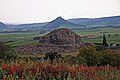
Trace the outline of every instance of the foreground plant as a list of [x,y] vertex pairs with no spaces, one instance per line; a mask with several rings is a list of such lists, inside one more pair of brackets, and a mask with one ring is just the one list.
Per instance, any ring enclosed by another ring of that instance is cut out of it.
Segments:
[[75,65],[67,63],[67,61],[65,64],[64,60],[60,59],[62,60],[51,62],[45,61],[39,62],[35,62],[28,60],[27,61],[20,59],[22,60],[17,60],[16,62],[8,64],[2,64],[0,67],[0,79],[3,80],[120,80],[120,69],[119,67],[103,66],[95,66],[91,67],[93,66],[87,67],[89,66],[84,66],[81,64],[75,64]]

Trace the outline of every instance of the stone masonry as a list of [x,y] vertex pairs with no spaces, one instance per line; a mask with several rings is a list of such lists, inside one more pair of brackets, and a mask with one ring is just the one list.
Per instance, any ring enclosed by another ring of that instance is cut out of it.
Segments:
[[86,46],[85,45],[84,41],[83,43],[80,36],[75,33],[71,30],[66,28],[60,28],[62,29],[58,29],[54,30],[47,34],[39,38],[39,44],[35,45],[29,45],[18,47],[16,50],[17,53],[24,54],[30,54],[28,53],[33,54],[37,54],[35,53],[42,54],[47,53],[53,51],[51,52],[64,53],[70,53],[79,51],[79,50],[82,46]]

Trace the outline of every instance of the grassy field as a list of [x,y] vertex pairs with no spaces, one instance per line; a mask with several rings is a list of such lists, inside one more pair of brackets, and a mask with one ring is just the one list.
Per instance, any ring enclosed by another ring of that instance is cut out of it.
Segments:
[[7,44],[9,44],[13,46],[17,46],[31,44],[35,44],[39,42],[34,40],[33,41],[33,37],[38,36],[42,36],[36,32],[29,32],[25,33],[0,33],[0,41],[6,41],[4,42],[10,41],[14,41]]
[[[75,31],[78,35],[83,36],[92,35],[101,36],[99,38],[89,39],[83,39],[84,42],[88,42],[101,43],[102,41],[102,37],[103,33],[105,33],[107,40],[108,43],[115,43],[120,44],[120,28],[96,28],[98,29],[94,29],[82,30],[74,30],[74,33]],[[15,41],[13,42],[7,43],[13,46],[18,46],[30,44],[36,44],[39,42],[34,40],[33,41],[33,37],[38,36],[43,36],[37,32],[28,32],[24,33],[0,33],[0,41],[6,41],[4,42],[9,41]],[[119,34],[119,36],[115,37],[114,34]],[[108,34],[111,34],[111,37],[108,36]]]
[[[99,38],[87,39],[83,39],[84,42],[91,42],[98,43],[102,43],[102,35],[105,34],[107,39],[108,44],[109,43],[113,43],[120,44],[120,28],[99,28],[95,29],[83,30],[74,30],[78,35],[83,36],[92,35],[99,36]],[[113,35],[118,34],[118,36],[117,37]],[[111,36],[110,38],[108,35],[109,33]]]

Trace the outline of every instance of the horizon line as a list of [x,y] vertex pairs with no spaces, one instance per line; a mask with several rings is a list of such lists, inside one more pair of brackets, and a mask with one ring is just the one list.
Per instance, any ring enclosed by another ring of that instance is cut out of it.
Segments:
[[[45,22],[8,22],[2,21],[4,22],[0,21],[1,22],[5,24],[12,24],[10,25],[14,24],[12,25],[25,24],[32,24],[43,23],[47,23],[47,21]],[[90,19],[97,19],[101,18],[114,17],[119,17],[120,15],[117,15],[113,16],[109,16],[97,17],[92,18],[90,17],[81,17],[81,19],[87,18]],[[80,19],[80,17],[75,17],[77,18],[70,18],[64,20],[76,19]],[[59,16],[53,19],[53,20],[59,17],[63,18],[64,19],[62,16]],[[49,20],[48,22],[50,22]]]

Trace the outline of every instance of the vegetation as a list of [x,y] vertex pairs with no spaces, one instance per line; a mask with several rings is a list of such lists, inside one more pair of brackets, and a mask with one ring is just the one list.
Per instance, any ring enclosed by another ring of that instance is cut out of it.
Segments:
[[0,60],[1,62],[6,61],[4,62],[10,61],[16,59],[16,57],[17,57],[15,53],[15,49],[10,46],[5,44],[6,43],[0,42]]
[[0,33],[0,41],[8,42],[6,43],[8,44],[15,47],[16,46],[26,45],[31,44],[36,44],[39,42],[35,40],[33,40],[33,37],[37,36],[41,36],[41,34],[39,34],[36,32],[28,32],[24,33]]
[[90,66],[85,66],[81,64],[71,64],[67,62],[66,63],[64,59],[61,59],[57,61],[54,60],[54,62],[43,61],[41,62],[34,62],[30,60],[20,59],[18,61],[17,59],[15,63],[3,64],[0,66],[0,79],[3,80],[118,80],[120,79],[119,75],[120,77],[120,68],[108,66],[94,66],[92,67],[93,66],[88,67]]
[[107,46],[107,41],[104,33],[103,35],[103,43],[101,43],[105,46]]
[[[90,27],[81,26],[85,28],[80,28],[75,25],[77,27],[71,28],[74,26],[68,27],[73,29],[77,34],[84,37],[85,38],[82,38],[84,42],[92,42],[97,44],[101,43],[104,45],[99,45],[85,46],[81,48],[80,49],[78,53],[69,54],[65,54],[61,55],[56,52],[51,52],[44,54],[46,55],[34,54],[25,55],[19,54],[15,54],[15,50],[14,48],[18,46],[33,44],[38,44],[39,36],[43,35],[49,29],[43,30],[41,29],[43,28],[33,28],[33,30],[27,31],[22,30],[14,31],[7,31],[1,30],[0,37],[0,41],[4,41],[0,43],[0,80],[120,80],[120,58],[119,47],[115,47],[115,49],[111,49],[107,48],[107,43],[110,44],[116,44],[119,46],[120,42],[120,30],[119,26],[113,27],[115,26],[110,26],[100,27],[102,26],[96,27]],[[55,35],[54,40],[51,36],[50,42],[54,44],[57,44],[58,40],[56,36]],[[73,25],[75,24],[71,24],[63,19],[59,17],[58,19],[63,21],[65,24],[69,25]],[[88,36],[92,36],[96,36],[92,38],[88,38]],[[39,25],[37,24],[32,24],[32,26],[35,25]],[[59,26],[59,21],[58,24],[54,24]],[[53,27],[49,30],[54,29]],[[114,50],[118,48],[118,52],[117,50]],[[45,24],[41,24],[41,25],[45,25],[46,23]],[[35,51],[33,50],[34,51],[30,53],[32,53]],[[29,47],[28,50],[30,49]]]
[[[102,27],[104,28],[97,28],[93,29],[95,28],[91,29],[86,29],[80,30],[82,29],[73,30],[81,36],[95,35],[97,37],[95,38],[83,38],[83,41],[86,42],[100,43],[102,43],[103,34],[107,35],[106,36],[107,42],[109,44],[113,43],[118,44],[120,44],[120,36],[119,38],[120,34],[120,28],[115,28],[109,27],[111,28],[106,28]],[[115,36],[115,34],[118,34],[118,36]],[[111,36],[109,36],[110,33]]]
[[[64,57],[56,53],[52,53],[52,52],[46,54],[45,57],[47,60],[42,59],[43,55],[42,57],[41,55],[41,61],[39,57],[35,60],[29,57],[24,57],[26,56],[20,58],[16,57],[16,56],[14,53],[14,49],[7,45],[1,42],[0,45],[0,57],[2,61],[1,65],[0,66],[0,79],[3,80],[118,80],[120,79],[119,75],[120,77],[120,54],[115,52],[116,51],[108,49],[103,46],[102,47],[97,47],[94,45],[90,46],[86,46],[80,49],[79,53],[77,54],[76,52],[75,56],[69,55],[64,55]],[[10,61],[4,64],[3,60]],[[13,59],[15,60],[10,60]]]
[[[66,80],[64,79],[69,80],[120,80],[120,56],[119,51],[111,50],[113,49],[108,49],[104,46],[96,46],[94,45],[90,46],[86,46],[80,49],[79,53],[67,54],[60,56],[62,55],[55,55],[51,53],[44,55],[18,55],[19,57],[16,56],[15,51],[13,47],[30,44],[35,44],[39,42],[35,40],[33,40],[33,37],[40,36],[42,36],[36,32],[28,32],[26,33],[0,33],[0,41],[4,41],[7,43],[0,42],[0,79],[3,80]],[[85,36],[89,34],[90,35],[95,35],[99,37],[97,38],[87,39],[83,39],[83,41],[88,42],[102,43],[102,37],[103,39],[103,43],[106,44],[106,40],[104,39],[107,39],[107,43],[120,43],[119,40],[120,40],[119,36],[120,36],[119,30],[120,28],[107,28],[101,29],[103,28],[96,28],[98,29],[80,30],[76,30],[74,31],[80,35]],[[103,34],[107,35],[103,37],[102,36]]]
[[[96,38],[88,38],[90,39],[84,38],[83,41],[86,42],[91,42],[98,43],[102,43],[102,37],[104,33],[106,36],[107,42],[108,44],[113,43],[120,44],[120,36],[119,38],[120,34],[120,28],[115,28],[109,27],[111,28],[97,28],[93,29],[95,28],[91,29],[76,29],[72,31],[75,31],[78,35],[83,36],[94,35],[98,37]],[[37,44],[38,42],[37,40],[33,40],[33,37],[40,36],[44,35],[43,34],[39,34],[38,30],[37,32],[28,32],[20,33],[22,32],[10,33],[0,33],[0,41],[4,41],[13,46],[18,46],[30,44]],[[117,33],[117,37],[116,35]]]
[[48,60],[49,58],[52,63],[54,59],[58,59],[62,57],[62,55],[57,53],[58,52],[48,52],[50,53],[46,53],[44,59]]
[[105,46],[101,46],[104,48],[99,48],[97,49],[94,45],[92,46],[87,46],[83,48],[81,48],[79,53],[78,56],[79,58],[79,56],[85,58],[86,60],[86,64],[89,66],[94,66],[98,65],[96,66],[105,65],[116,66],[120,66],[120,57],[119,59],[120,55],[118,51],[117,53],[116,51],[105,48],[103,47]]

